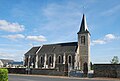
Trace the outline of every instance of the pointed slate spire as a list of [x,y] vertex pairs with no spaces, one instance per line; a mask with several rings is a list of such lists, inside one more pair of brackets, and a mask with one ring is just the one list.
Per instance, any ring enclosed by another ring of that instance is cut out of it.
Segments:
[[81,24],[80,29],[78,33],[78,34],[81,33],[89,33],[87,25],[86,18],[84,14],[83,15],[83,16]]

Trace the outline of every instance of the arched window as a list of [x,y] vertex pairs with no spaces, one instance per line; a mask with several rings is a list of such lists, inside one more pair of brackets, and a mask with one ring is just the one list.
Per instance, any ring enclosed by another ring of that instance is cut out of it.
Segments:
[[68,63],[71,64],[72,62],[72,56],[69,55],[68,58]]
[[63,63],[63,58],[60,54],[58,57],[58,63]]
[[48,60],[48,64],[51,65],[53,64],[53,60],[52,56],[49,56]]
[[28,57],[26,57],[25,62],[26,67],[28,64]]
[[32,57],[32,62],[35,62],[35,57]]
[[85,46],[85,36],[81,36],[81,44],[84,44]]
[[58,61],[58,63],[63,63],[63,56],[59,55],[57,59]]
[[58,63],[61,63],[61,56],[58,56]]
[[86,61],[83,65],[83,71],[86,75],[88,72],[88,65]]
[[40,64],[43,64],[44,62],[43,56],[41,56],[40,59]]

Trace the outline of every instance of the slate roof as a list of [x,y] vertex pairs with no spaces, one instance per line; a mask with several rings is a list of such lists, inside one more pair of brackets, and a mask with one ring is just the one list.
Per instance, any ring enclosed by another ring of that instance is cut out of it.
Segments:
[[4,59],[0,59],[3,64],[6,64],[10,62],[15,62],[12,60]]
[[78,33],[78,34],[81,33],[89,33],[86,20],[84,13],[83,16],[81,24],[80,29]]
[[40,47],[41,46],[37,47],[33,47],[26,53],[24,54],[27,55],[35,55],[35,54],[38,50]]
[[74,53],[73,52],[75,53],[77,49],[78,44],[76,43],[78,42],[69,42],[67,43],[61,43],[55,44],[43,45],[38,53],[38,54],[45,53],[57,53],[55,54],[60,53],[65,53],[67,52],[72,53],[70,52]]

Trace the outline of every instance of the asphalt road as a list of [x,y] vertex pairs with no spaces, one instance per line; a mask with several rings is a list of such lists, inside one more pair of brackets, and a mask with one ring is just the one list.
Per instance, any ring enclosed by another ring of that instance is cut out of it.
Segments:
[[92,79],[84,78],[80,78],[66,77],[62,77],[56,76],[58,77],[52,76],[48,76],[34,75],[13,75],[9,74],[9,80],[7,81],[119,81],[114,79],[112,80],[108,79],[110,80],[106,79],[101,80],[103,79],[97,79],[99,78],[95,79],[91,78]]

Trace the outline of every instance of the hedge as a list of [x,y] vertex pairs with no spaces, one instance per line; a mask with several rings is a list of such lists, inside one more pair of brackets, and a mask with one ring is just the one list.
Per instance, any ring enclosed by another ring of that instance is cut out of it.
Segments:
[[0,67],[0,81],[8,81],[8,70],[6,69],[1,69]]

